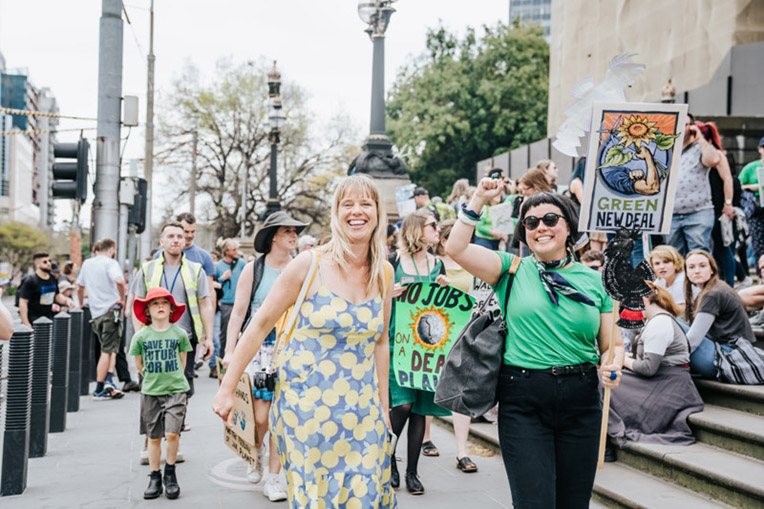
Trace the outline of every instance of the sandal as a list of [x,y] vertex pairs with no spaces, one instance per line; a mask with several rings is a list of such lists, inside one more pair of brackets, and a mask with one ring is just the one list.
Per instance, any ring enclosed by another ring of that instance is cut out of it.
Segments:
[[463,472],[468,473],[472,473],[477,472],[478,468],[476,464],[475,464],[469,457],[465,456],[457,459],[456,467]]
[[191,430],[191,426],[188,424],[184,424],[181,431],[184,432],[190,432]]
[[435,457],[439,456],[439,451],[432,441],[428,441],[423,443],[422,448],[422,455],[427,456]]

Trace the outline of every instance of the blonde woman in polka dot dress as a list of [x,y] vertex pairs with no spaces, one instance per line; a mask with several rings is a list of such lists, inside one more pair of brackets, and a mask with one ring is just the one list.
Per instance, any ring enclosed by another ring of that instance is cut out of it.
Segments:
[[[390,317],[392,268],[385,260],[386,217],[376,184],[364,174],[345,178],[335,193],[331,219],[332,241],[317,250],[319,257],[318,273],[300,309],[294,333],[278,357],[278,380],[271,412],[271,433],[276,437],[279,455],[287,476],[289,502],[292,507],[388,508],[397,506],[390,480],[388,402],[389,343],[387,327]],[[213,410],[232,426],[234,385],[278,318],[295,302],[311,266],[311,253],[301,253],[287,266],[240,339],[227,373],[213,402]]]

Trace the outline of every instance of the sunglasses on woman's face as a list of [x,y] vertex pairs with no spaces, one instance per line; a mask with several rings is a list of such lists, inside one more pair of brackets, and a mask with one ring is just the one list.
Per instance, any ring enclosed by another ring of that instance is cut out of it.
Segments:
[[548,227],[554,227],[560,219],[564,219],[564,217],[558,214],[549,212],[540,218],[533,216],[527,216],[521,221],[523,225],[526,229],[530,231],[535,230],[539,225],[541,221]]

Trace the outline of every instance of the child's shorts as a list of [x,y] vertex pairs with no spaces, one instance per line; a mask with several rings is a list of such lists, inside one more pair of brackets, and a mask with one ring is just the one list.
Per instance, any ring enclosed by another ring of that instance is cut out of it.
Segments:
[[183,425],[187,407],[187,396],[185,392],[165,395],[155,396],[151,395],[141,394],[141,403],[140,434],[146,434],[149,438],[154,439],[163,438],[166,433],[180,433]]

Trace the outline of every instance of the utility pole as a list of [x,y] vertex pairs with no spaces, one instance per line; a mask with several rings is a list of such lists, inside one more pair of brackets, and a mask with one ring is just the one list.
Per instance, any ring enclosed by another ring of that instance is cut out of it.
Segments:
[[143,234],[141,234],[141,259],[144,260],[150,256],[151,247],[151,226],[153,194],[152,192],[154,129],[153,119],[154,115],[154,72],[155,58],[153,49],[154,33],[154,2],[152,0],[150,7],[150,39],[148,59],[147,88],[147,104],[145,136],[144,178],[147,180],[147,201],[145,219],[145,229]]
[[114,237],[119,228],[119,202],[120,116],[122,91],[123,23],[121,16],[122,8],[122,0],[102,0],[102,15],[100,19],[99,48],[99,60],[97,140],[95,195],[93,207],[94,215],[94,226],[93,239],[98,240],[107,237]]
[[197,183],[196,185],[198,171],[197,164],[198,130],[194,129],[193,133],[192,154],[192,164],[190,197],[190,211],[191,215],[195,215],[195,202]]

